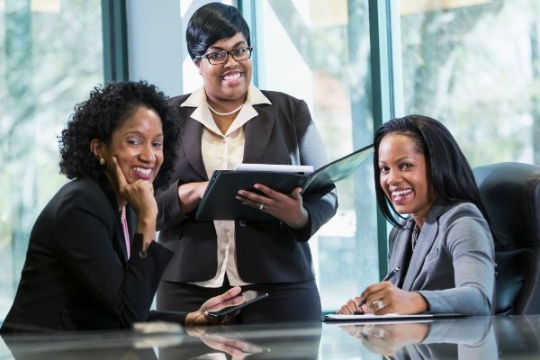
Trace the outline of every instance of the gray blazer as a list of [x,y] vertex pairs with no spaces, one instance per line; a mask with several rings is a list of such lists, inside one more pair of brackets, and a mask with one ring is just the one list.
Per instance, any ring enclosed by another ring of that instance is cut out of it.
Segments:
[[[495,275],[494,244],[490,229],[486,221],[476,206],[470,203],[446,204],[435,202],[427,215],[406,273],[399,273],[391,279],[392,283],[399,284],[403,281],[402,289],[408,291],[418,291],[428,302],[430,313],[458,313],[472,315],[489,315],[494,291]],[[411,233],[414,223],[411,217],[402,229],[396,228],[391,232],[389,248],[389,270],[398,267],[405,268],[404,264],[410,243]]]

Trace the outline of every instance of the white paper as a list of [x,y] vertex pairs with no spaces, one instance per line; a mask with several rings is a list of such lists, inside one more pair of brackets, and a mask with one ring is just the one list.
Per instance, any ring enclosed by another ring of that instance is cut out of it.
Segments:
[[394,320],[398,321],[407,320],[417,320],[438,318],[449,317],[462,317],[465,315],[459,314],[414,314],[410,315],[390,314],[381,315],[367,314],[356,315],[354,314],[329,314],[325,316],[325,320],[334,321],[359,321],[357,322],[366,321],[385,321]]
[[291,165],[269,164],[257,164],[241,163],[237,163],[234,168],[235,171],[270,171],[288,173],[296,173],[311,174],[313,171],[313,166],[307,165]]

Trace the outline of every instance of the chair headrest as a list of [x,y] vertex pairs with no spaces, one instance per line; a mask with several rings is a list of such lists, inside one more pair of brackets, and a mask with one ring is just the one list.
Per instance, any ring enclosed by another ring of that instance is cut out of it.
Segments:
[[475,178],[479,188],[482,199],[486,208],[495,237],[496,249],[509,249],[527,246],[540,246],[540,166],[514,162],[503,162],[478,167],[473,170]]

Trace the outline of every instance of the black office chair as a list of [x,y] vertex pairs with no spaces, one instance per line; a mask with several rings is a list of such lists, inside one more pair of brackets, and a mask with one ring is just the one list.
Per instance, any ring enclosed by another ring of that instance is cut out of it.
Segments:
[[473,169],[476,181],[479,187],[481,196],[488,213],[495,240],[497,271],[495,305],[495,314],[540,314],[540,166],[514,162],[505,162],[481,166]]

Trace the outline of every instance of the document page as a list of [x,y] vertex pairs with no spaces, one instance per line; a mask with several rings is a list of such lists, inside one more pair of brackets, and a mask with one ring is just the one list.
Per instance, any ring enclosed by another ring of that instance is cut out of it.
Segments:
[[415,314],[411,315],[389,314],[382,315],[368,314],[355,315],[355,314],[330,314],[324,316],[324,321],[383,321],[394,320],[398,321],[403,320],[412,320],[431,319],[435,318],[456,317],[461,317],[466,316],[461,314]]
[[235,171],[270,171],[288,173],[301,173],[307,175],[313,173],[313,166],[309,165],[291,165],[269,164],[257,164],[241,163],[237,163],[234,168]]

